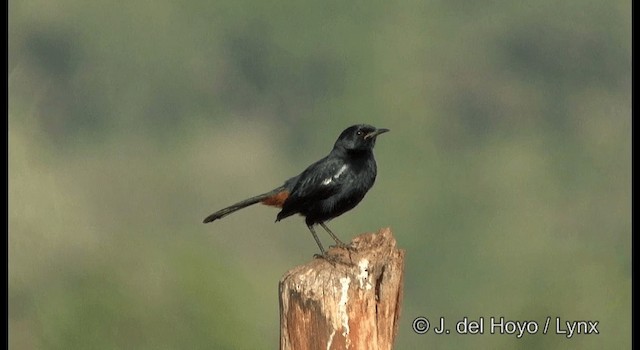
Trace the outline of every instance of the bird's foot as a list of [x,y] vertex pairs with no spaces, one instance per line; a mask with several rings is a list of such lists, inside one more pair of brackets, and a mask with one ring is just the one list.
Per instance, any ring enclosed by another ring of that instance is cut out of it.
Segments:
[[314,258],[317,259],[322,259],[326,261],[331,264],[334,268],[336,267],[336,263],[339,263],[340,261],[338,257],[334,255],[331,255],[326,252],[321,253],[323,254],[314,254]]
[[347,244],[343,242],[336,242],[336,245],[331,246],[333,247],[336,247],[342,249],[350,251],[355,251],[357,250],[355,246],[351,243]]
[[320,254],[314,254],[314,258],[319,259],[323,259],[331,264],[332,264],[335,268],[336,264],[350,265],[354,265],[351,256],[351,250],[354,248],[345,248],[347,254],[343,253],[334,252],[334,254],[331,254],[327,251]]

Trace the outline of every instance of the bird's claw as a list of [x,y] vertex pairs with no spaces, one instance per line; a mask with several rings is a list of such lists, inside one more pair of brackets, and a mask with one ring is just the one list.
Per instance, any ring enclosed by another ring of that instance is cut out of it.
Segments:
[[348,244],[341,242],[340,242],[333,246],[334,247],[350,251],[355,251],[357,250],[355,246],[354,247],[352,243]]
[[[337,264],[341,264],[350,266],[354,266],[351,256],[351,251],[355,249],[354,247],[349,246],[345,247],[348,253],[347,255],[341,254],[330,254],[327,250],[321,254],[314,254],[314,259],[322,259],[326,261],[335,267]],[[348,260],[344,259],[348,256]]]

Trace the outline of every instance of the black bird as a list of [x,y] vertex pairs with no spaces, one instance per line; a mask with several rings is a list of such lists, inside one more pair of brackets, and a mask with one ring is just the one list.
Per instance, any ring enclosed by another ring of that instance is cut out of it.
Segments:
[[215,212],[204,219],[203,223],[208,223],[221,218],[236,211],[259,202],[266,205],[280,207],[281,211],[277,215],[276,222],[297,213],[305,217],[305,221],[323,255],[325,251],[314,229],[315,224],[322,226],[331,236],[339,246],[346,246],[325,224],[325,222],[339,216],[355,207],[363,198],[369,189],[373,186],[378,169],[372,152],[378,135],[390,131],[383,128],[378,129],[370,125],[360,124],[347,128],[340,134],[331,151],[327,156],[312,164],[300,174],[287,180],[284,184],[268,192],[247,199]]

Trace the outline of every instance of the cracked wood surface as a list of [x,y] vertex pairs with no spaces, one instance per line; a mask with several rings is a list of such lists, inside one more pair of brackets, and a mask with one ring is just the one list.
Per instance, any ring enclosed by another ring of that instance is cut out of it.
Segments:
[[394,339],[397,334],[403,288],[404,252],[396,247],[396,242],[389,228],[384,228],[375,233],[365,233],[354,238],[351,242],[353,249],[348,250],[332,247],[328,252],[330,259],[316,259],[306,264],[293,268],[284,275],[279,284],[281,332],[280,349],[286,350],[329,349],[392,349]]

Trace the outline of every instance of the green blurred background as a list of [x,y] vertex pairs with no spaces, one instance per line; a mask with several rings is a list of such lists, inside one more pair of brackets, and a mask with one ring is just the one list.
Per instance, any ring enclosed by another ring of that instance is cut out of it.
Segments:
[[[13,349],[275,349],[279,340],[277,280],[291,267],[308,261],[318,249],[299,216],[273,225],[276,209],[255,206],[208,226],[200,223],[206,215],[237,200],[268,190],[326,154],[343,128],[362,121],[393,130],[380,138],[375,151],[379,166],[377,184],[358,207],[330,224],[343,239],[386,226],[392,226],[400,247],[406,249],[405,293],[397,348],[629,349],[631,336],[631,1],[353,1],[110,1],[9,1],[9,346]],[[546,316],[599,321],[599,335],[525,335],[415,335],[410,324],[418,316],[454,320],[494,316],[543,324]]]

